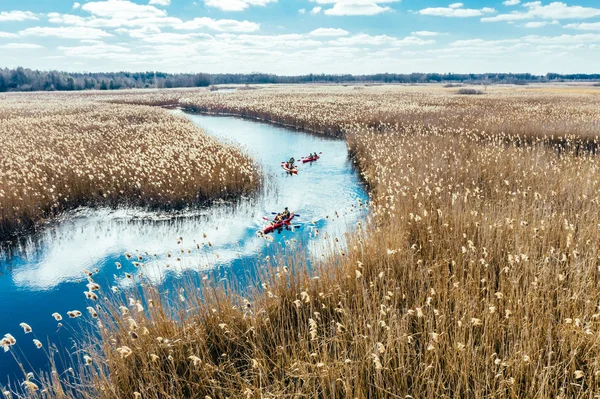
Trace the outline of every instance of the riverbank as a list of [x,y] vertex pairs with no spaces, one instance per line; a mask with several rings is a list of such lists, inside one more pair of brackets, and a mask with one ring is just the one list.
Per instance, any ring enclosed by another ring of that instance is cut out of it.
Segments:
[[0,184],[0,241],[35,230],[40,224],[68,210],[83,206],[134,206],[153,209],[179,209],[189,206],[195,206],[217,199],[232,199],[251,194],[260,185],[260,177],[253,161],[239,150],[210,138],[186,119],[175,116],[162,109],[138,105],[114,104],[98,101],[103,97],[91,95],[34,93],[34,94],[3,94],[0,110],[2,145],[0,149],[0,166],[2,173]]

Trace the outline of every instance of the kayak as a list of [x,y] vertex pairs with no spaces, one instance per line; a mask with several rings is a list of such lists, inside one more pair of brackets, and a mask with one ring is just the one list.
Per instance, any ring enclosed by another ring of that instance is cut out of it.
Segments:
[[303,164],[304,163],[317,161],[320,157],[318,156],[314,157],[311,157],[302,159]]
[[282,227],[285,225],[289,225],[291,220],[294,218],[294,212],[290,213],[290,217],[284,220],[274,224],[268,226],[264,228],[263,233],[267,234],[273,232],[273,231]]
[[287,173],[293,174],[297,174],[298,172],[297,168],[291,169],[288,168],[284,162],[281,166]]

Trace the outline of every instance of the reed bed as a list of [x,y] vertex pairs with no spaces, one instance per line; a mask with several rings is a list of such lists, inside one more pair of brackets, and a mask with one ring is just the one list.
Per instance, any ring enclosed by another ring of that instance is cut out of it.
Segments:
[[417,126],[427,129],[443,129],[447,134],[460,129],[487,135],[492,138],[507,136],[512,141],[533,139],[560,140],[594,141],[600,130],[599,111],[597,105],[600,89],[591,94],[573,94],[566,88],[555,88],[554,92],[536,92],[529,89],[515,88],[494,88],[479,96],[462,96],[440,86],[418,86],[414,87],[378,86],[364,88],[358,91],[350,87],[273,88],[219,95],[206,92],[185,92],[179,102],[182,107],[207,113],[226,113],[264,120],[321,133],[340,136],[357,127],[365,127],[377,130],[401,130],[411,126]]
[[205,280],[189,283],[170,301],[150,287],[142,296],[123,300],[101,301],[101,340],[86,348],[91,364],[82,367],[77,381],[48,380],[39,386],[47,397],[144,398],[270,397],[351,398],[592,398],[600,393],[600,205],[599,160],[589,145],[598,141],[596,97],[503,90],[488,95],[459,97],[439,91],[376,88],[340,93],[343,89],[315,88],[304,90],[277,89],[216,97],[200,94],[179,100],[184,106],[205,111],[243,115],[334,134],[345,133],[352,156],[371,190],[370,215],[364,226],[348,237],[348,248],[331,247],[331,253],[308,274],[302,260],[294,256],[259,261],[263,275],[257,289],[243,297]]
[[160,108],[99,102],[100,95],[36,94],[15,95],[9,94],[1,96],[0,117],[1,122],[0,171],[0,239],[34,228],[39,222],[57,215],[68,209],[84,205],[129,206],[143,206],[167,208],[178,208],[220,198],[231,198],[251,192],[259,182],[255,166],[250,158],[235,148],[221,144],[183,117],[177,117]]

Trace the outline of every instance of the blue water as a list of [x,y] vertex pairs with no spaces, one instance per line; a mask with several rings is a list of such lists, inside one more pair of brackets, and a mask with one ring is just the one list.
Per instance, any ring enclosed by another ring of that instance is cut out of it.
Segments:
[[[181,117],[187,117],[210,134],[240,147],[260,164],[266,181],[257,197],[243,199],[235,204],[228,203],[216,204],[208,209],[192,210],[176,213],[160,213],[129,209],[84,209],[69,213],[37,235],[25,239],[15,253],[0,255],[0,338],[9,332],[18,342],[7,354],[0,349],[0,388],[9,380],[20,381],[24,378],[16,360],[21,361],[26,372],[48,371],[49,342],[58,349],[58,357],[66,359],[64,367],[69,367],[71,361],[66,353],[74,351],[75,337],[82,329],[89,330],[92,321],[85,308],[95,304],[84,297],[87,282],[84,270],[94,272],[93,279],[102,286],[101,294],[114,286],[126,291],[134,283],[125,275],[143,273],[143,278],[163,290],[175,287],[181,279],[190,274],[229,279],[244,282],[255,275],[254,263],[275,251],[296,246],[317,257],[330,246],[332,237],[343,239],[344,232],[355,229],[356,222],[365,216],[357,201],[367,201],[367,194],[349,160],[345,142],[237,118],[195,115],[174,111]],[[293,221],[296,229],[272,234],[273,241],[256,235],[266,224],[263,218],[286,207],[302,215]],[[281,169],[280,163],[292,156],[298,159],[313,152],[322,152],[322,158],[314,163],[300,164],[298,175],[290,176]],[[66,312],[79,309],[85,316],[77,319],[69,319]],[[23,321],[32,327],[33,333],[25,334],[19,325]],[[62,328],[51,316],[55,311],[63,315]],[[137,269],[132,263],[139,255],[144,266]],[[37,349],[33,343],[33,338],[40,340],[45,348]],[[126,251],[136,258],[128,260],[125,255]],[[124,266],[118,270],[114,262],[119,262]]]

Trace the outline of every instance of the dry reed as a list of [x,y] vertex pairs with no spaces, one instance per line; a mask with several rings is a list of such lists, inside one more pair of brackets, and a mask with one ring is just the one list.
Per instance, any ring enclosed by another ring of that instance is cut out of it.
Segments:
[[209,137],[192,123],[158,108],[100,102],[101,96],[68,94],[6,94],[1,97],[0,118],[2,125],[0,132],[0,239],[32,228],[41,221],[81,205],[126,205],[177,208],[219,198],[231,198],[250,192],[259,183],[254,163],[237,149],[224,145]]
[[[63,395],[106,398],[335,397],[371,398],[406,397],[424,398],[465,397],[481,398],[592,397],[600,392],[600,223],[600,162],[591,150],[598,137],[598,111],[595,97],[504,90],[481,97],[461,97],[415,89],[370,88],[356,92],[323,88],[302,90],[277,89],[217,97],[200,94],[180,101],[185,106],[205,111],[243,115],[334,134],[345,133],[356,163],[371,191],[372,203],[367,228],[350,236],[348,251],[335,251],[309,275],[300,260],[284,258],[269,265],[262,279],[262,288],[245,299],[202,281],[199,296],[191,283],[185,290],[185,302],[166,301],[150,287],[145,298],[135,298],[127,305],[109,301],[102,319],[100,350],[89,349],[95,365],[81,371],[88,385],[71,385],[72,391]],[[50,381],[46,388],[59,397],[65,385]],[[153,306],[138,313],[138,300]]]

